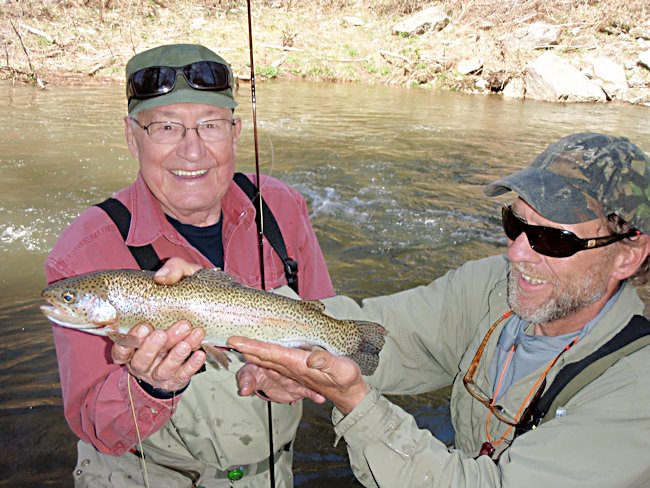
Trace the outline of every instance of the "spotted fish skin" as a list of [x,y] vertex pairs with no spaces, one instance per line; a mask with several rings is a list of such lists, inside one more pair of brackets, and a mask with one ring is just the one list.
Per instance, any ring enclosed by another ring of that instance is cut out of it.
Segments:
[[217,269],[204,268],[173,285],[158,285],[153,279],[153,272],[140,270],[111,270],[99,271],[61,280],[45,288],[41,295],[49,304],[41,306],[41,311],[52,321],[62,326],[102,335],[113,333],[125,334],[137,324],[148,323],[155,328],[166,329],[180,320],[187,320],[195,327],[203,327],[206,332],[205,344],[224,347],[229,336],[238,335],[291,347],[311,348],[319,345],[334,354],[348,357],[356,361],[365,375],[372,374],[377,367],[379,351],[383,348],[386,331],[382,326],[369,322],[335,319],[323,313],[324,305],[316,301],[301,301],[244,286],[236,282],[227,274]]

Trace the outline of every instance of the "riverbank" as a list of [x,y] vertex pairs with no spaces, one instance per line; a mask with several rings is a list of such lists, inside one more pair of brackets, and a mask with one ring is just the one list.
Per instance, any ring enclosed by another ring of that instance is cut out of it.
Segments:
[[[379,83],[431,89],[440,89],[525,96],[517,87],[531,69],[531,62],[550,51],[603,88],[608,100],[650,105],[650,68],[641,61],[646,52],[650,53],[650,8],[645,0],[611,0],[604,2],[553,0],[523,0],[516,2],[489,0],[427,2],[414,0],[380,0],[373,2],[336,0],[252,1],[253,37],[256,79],[281,78],[362,83]],[[47,0],[18,2],[3,0],[1,36],[5,50],[0,65],[0,78],[42,86],[68,84],[123,83],[123,66],[134,53],[156,45],[174,42],[194,42],[204,44],[224,55],[242,80],[250,76],[246,2],[182,0],[176,2],[166,1],[89,0],[84,2]],[[430,23],[410,31],[400,30],[400,24],[430,5],[447,18],[435,26]]]

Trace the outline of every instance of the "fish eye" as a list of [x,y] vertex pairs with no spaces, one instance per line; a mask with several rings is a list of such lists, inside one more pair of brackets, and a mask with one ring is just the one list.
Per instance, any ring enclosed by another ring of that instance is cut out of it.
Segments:
[[67,303],[72,303],[75,299],[76,298],[74,292],[69,290],[67,290],[63,292],[62,296],[63,300]]

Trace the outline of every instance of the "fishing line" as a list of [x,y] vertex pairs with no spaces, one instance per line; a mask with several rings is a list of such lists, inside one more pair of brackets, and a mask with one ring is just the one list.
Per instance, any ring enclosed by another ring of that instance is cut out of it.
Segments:
[[[265,290],[265,273],[263,243],[264,243],[262,197],[261,193],[258,140],[256,110],[255,75],[253,48],[252,25],[251,1],[247,0],[247,15],[249,40],[250,74],[253,128],[254,144],[255,164],[257,191],[257,202],[258,208],[256,214],[256,219],[258,235],[259,258],[260,270],[261,289]],[[275,488],[274,453],[272,409],[270,400],[267,404],[269,434],[269,464],[270,484],[271,488]]]
[[137,419],[132,395],[130,386],[131,382],[131,374],[127,371],[127,388],[131,411],[133,418],[135,426],[138,443],[139,450],[142,454],[142,458],[141,458],[143,470],[144,482],[146,488],[150,488],[146,463],[142,441],[140,433]]

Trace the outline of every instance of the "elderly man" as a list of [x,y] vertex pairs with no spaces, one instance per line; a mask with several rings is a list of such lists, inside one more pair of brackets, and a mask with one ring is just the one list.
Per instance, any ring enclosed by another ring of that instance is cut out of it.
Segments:
[[[241,393],[248,394],[269,367],[312,389],[304,393],[319,402],[328,397],[336,406],[333,415],[336,435],[345,439],[356,476],[365,486],[398,487],[498,487],[502,486],[625,487],[650,486],[650,383],[650,323],[643,317],[644,305],[632,283],[633,277],[647,278],[650,247],[650,159],[626,138],[589,133],[570,135],[549,146],[526,169],[486,186],[486,195],[495,196],[512,191],[518,196],[500,211],[508,244],[507,255],[470,262],[427,285],[385,297],[366,299],[361,307],[343,296],[324,300],[332,316],[378,321],[390,331],[376,373],[365,381],[354,362],[319,351],[310,353],[234,337],[228,342],[254,364],[239,371]],[[386,399],[382,394],[417,394],[452,384],[451,414],[456,434],[454,449],[447,448],[428,431],[419,429],[414,418]]]
[[[101,269],[138,267],[154,269],[170,258],[181,258],[202,267],[220,267],[248,286],[261,287],[261,277],[256,212],[250,196],[251,178],[238,174],[238,184],[233,183],[236,149],[242,126],[240,119],[234,117],[233,73],[226,61],[204,46],[179,44],[158,47],[135,55],[126,66],[128,113],[124,123],[127,145],[140,166],[136,181],[100,206],[90,207],[64,231],[45,263],[48,282]],[[267,421],[267,402],[258,397],[239,397],[234,373],[243,363],[235,358],[227,372],[205,365],[205,353],[197,349],[205,332],[181,321],[165,332],[142,325],[130,332],[141,340],[140,348],[118,347],[105,338],[55,326],[53,330],[59,364],[66,420],[80,439],[78,464],[74,472],[76,486],[148,486],[164,487],[269,486],[271,461],[277,487],[292,487],[292,443],[301,415],[301,404],[273,405],[271,426]],[[291,282],[303,299],[321,299],[334,294],[323,256],[309,221],[306,203],[299,193],[276,179],[265,177],[260,182],[263,197],[275,219],[292,268],[292,275],[285,274],[287,261],[274,251],[268,237],[263,246],[266,286],[271,289]],[[162,283],[175,278],[160,271],[157,279]],[[274,450],[269,449],[269,429],[273,429]]]

